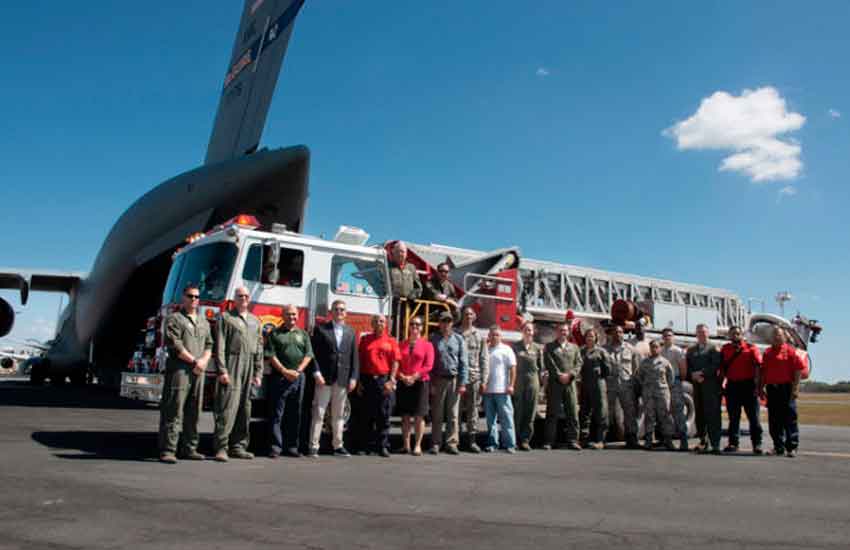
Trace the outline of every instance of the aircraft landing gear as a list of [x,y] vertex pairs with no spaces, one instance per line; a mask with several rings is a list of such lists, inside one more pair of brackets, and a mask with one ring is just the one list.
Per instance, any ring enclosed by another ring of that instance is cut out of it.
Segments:
[[30,372],[30,384],[34,386],[40,386],[44,384],[46,377],[47,370],[47,366],[44,361],[37,361],[32,364]]

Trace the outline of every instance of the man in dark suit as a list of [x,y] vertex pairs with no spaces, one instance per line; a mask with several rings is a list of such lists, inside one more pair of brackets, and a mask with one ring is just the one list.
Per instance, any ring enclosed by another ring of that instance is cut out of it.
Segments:
[[312,412],[309,457],[317,458],[325,412],[329,403],[331,408],[332,442],[334,456],[346,457],[351,456],[343,445],[344,412],[347,395],[355,389],[359,374],[359,361],[354,330],[345,324],[346,312],[346,303],[340,299],[332,303],[332,320],[316,326],[312,337],[312,341],[315,357],[313,374],[315,385]]

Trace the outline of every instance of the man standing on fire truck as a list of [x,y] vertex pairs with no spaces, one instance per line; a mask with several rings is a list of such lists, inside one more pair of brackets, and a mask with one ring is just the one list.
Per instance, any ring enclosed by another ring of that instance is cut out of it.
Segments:
[[172,464],[178,462],[175,455],[179,441],[181,445],[180,458],[191,460],[204,460],[204,456],[196,451],[199,440],[198,422],[202,408],[204,373],[211,356],[213,344],[209,323],[198,311],[200,292],[196,284],[188,284],[184,289],[181,308],[167,316],[165,323],[165,342],[168,352],[160,411],[159,444],[161,462]]
[[250,296],[248,289],[244,286],[236,289],[234,299],[236,307],[221,314],[216,327],[215,358],[218,375],[214,405],[215,427],[214,441],[216,462],[228,462],[228,456],[241,459],[251,459],[255,456],[248,451],[251,413],[251,387],[261,385],[263,366],[263,344],[261,324],[258,318],[248,311]]
[[[285,448],[286,455],[292,457],[301,457],[298,442],[303,392],[304,371],[314,357],[309,335],[303,330],[297,327],[298,309],[293,305],[288,305],[284,307],[284,324],[269,334],[265,349],[265,356],[269,359],[272,371],[269,380],[271,413],[271,447],[270,458],[278,458]],[[285,422],[285,429],[280,425]]]
[[399,335],[402,331],[404,311],[401,300],[417,300],[422,296],[423,288],[415,266],[407,261],[407,247],[403,241],[396,241],[391,248],[391,255],[389,264],[390,286],[393,298],[392,305],[392,312],[394,327],[393,332]]

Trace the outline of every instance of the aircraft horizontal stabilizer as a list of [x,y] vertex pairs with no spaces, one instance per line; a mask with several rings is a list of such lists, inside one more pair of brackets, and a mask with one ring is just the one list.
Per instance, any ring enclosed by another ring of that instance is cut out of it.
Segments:
[[80,281],[84,277],[84,273],[74,272],[18,269],[0,268],[0,289],[20,289],[21,295],[21,302],[24,306],[28,299],[29,291],[60,292],[70,293],[75,290]]

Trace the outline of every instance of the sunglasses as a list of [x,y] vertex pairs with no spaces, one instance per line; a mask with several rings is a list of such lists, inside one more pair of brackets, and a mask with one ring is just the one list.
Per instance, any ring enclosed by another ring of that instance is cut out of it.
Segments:
[[439,270],[439,273],[443,274],[447,274],[450,272],[447,270]]
[[187,298],[195,300],[198,299],[199,301],[200,295],[198,294],[185,294],[184,296]]

